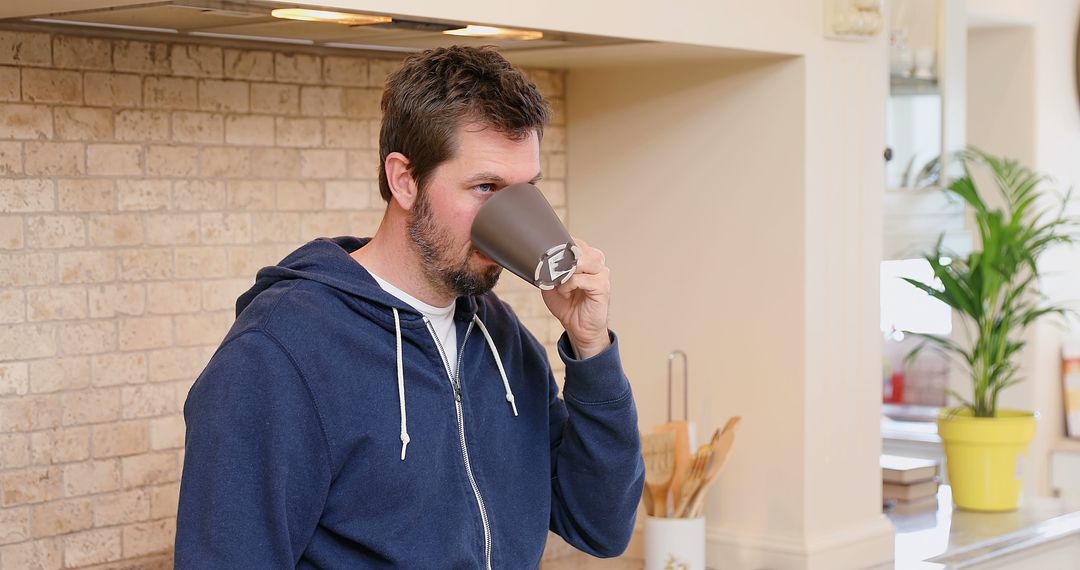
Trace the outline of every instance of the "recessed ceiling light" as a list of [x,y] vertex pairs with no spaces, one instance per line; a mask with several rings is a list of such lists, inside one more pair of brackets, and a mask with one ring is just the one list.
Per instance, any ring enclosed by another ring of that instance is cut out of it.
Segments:
[[443,31],[444,34],[460,36],[503,39],[531,40],[543,39],[543,32],[537,31],[475,25],[468,25],[464,28]]
[[278,18],[307,21],[330,22],[351,25],[366,25],[392,22],[392,18],[384,16],[378,16],[365,14],[289,8],[271,10],[271,15]]

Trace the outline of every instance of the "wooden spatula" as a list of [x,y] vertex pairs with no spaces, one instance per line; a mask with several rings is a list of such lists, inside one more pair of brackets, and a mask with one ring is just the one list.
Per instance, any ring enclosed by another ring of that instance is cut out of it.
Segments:
[[718,439],[714,438],[712,457],[705,476],[700,487],[696,490],[686,511],[686,517],[695,518],[701,515],[704,507],[704,499],[711,484],[717,477],[730,454],[735,436],[741,417],[735,415],[726,423]]
[[642,436],[642,450],[646,472],[646,492],[651,495],[653,508],[652,515],[662,518],[667,517],[667,510],[666,506],[668,493],[674,471],[675,457],[675,434],[668,432],[647,434]]

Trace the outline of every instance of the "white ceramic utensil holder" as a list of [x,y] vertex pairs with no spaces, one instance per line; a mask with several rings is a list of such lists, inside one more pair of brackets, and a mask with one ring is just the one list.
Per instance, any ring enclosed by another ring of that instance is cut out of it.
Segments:
[[644,526],[645,570],[705,570],[705,518],[660,518],[646,516]]

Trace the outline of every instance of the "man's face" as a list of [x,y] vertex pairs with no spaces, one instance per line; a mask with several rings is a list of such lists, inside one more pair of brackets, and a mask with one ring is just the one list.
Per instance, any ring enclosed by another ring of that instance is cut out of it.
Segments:
[[458,129],[456,154],[435,169],[426,186],[419,194],[407,221],[409,234],[423,260],[426,277],[433,285],[454,296],[483,294],[497,283],[502,267],[473,247],[470,237],[472,222],[478,210],[493,193],[512,184],[525,182],[536,183],[540,178],[539,141],[535,131],[519,141],[512,140],[496,130],[472,124]]

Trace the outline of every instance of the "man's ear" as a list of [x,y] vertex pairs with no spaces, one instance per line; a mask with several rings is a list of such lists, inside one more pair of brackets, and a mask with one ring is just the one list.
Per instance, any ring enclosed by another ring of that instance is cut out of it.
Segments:
[[396,201],[403,210],[410,211],[415,202],[417,194],[417,185],[409,169],[409,159],[399,152],[391,152],[385,160],[384,167],[392,199]]

